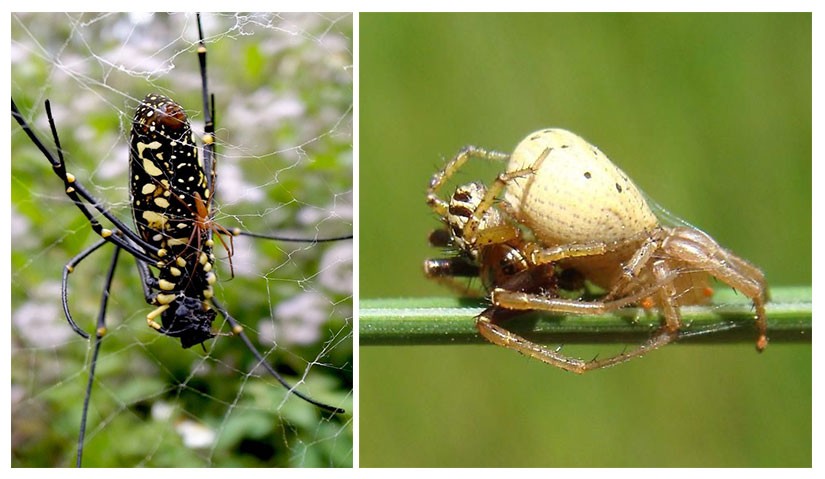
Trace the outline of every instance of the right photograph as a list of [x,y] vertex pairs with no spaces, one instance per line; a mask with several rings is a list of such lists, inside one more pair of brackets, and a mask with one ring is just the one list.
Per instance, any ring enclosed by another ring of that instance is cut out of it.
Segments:
[[359,462],[361,467],[812,467],[812,15],[808,13],[586,13],[360,13],[359,18]]

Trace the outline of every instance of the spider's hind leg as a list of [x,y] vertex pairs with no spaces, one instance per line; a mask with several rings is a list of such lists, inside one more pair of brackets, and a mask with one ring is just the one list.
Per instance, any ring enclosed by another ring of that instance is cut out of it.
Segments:
[[[81,467],[82,461],[89,405],[94,381],[98,357],[103,337],[106,333],[105,318],[112,282],[121,248],[116,246],[106,275],[96,327],[92,358],[90,363],[89,374],[86,390],[83,403],[81,422],[77,446],[77,450],[76,467]],[[97,243],[89,250],[93,251],[99,247]],[[101,240],[101,243],[106,241]]]
[[263,366],[270,376],[271,376],[293,394],[305,401],[323,410],[336,414],[342,414],[346,412],[344,409],[322,403],[309,397],[298,391],[283,378],[267,361],[244,332],[244,328],[228,312],[224,307],[213,299],[211,301],[214,307],[229,323],[234,334],[238,336],[244,343],[249,350],[256,358],[261,366]]
[[[681,323],[678,308],[673,301],[673,274],[669,271],[665,262],[657,261],[654,265],[653,271],[656,281],[654,285],[622,298],[609,301],[587,301],[569,300],[548,295],[498,288],[494,290],[492,295],[494,306],[486,310],[476,318],[476,326],[482,336],[493,343],[519,352],[525,355],[568,371],[580,374],[592,370],[612,366],[643,355],[650,351],[661,347],[677,339]],[[586,361],[561,354],[557,351],[528,340],[496,324],[507,317],[502,311],[516,311],[535,310],[561,314],[601,314],[619,309],[632,304],[636,304],[651,296],[655,297],[664,316],[664,323],[652,337],[634,349],[608,358],[590,361]]]

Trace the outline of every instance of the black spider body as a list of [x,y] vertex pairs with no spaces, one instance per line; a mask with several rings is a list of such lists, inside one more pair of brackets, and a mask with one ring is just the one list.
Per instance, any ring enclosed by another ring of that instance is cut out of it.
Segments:
[[149,325],[166,335],[179,338],[184,348],[199,344],[214,337],[211,327],[216,315],[209,302],[213,294],[212,285],[217,280],[213,268],[215,259],[212,250],[209,204],[211,196],[210,181],[187,117],[182,107],[166,96],[149,93],[137,108],[130,135],[130,187],[133,217],[139,235],[156,249],[165,253],[162,257],[155,253],[149,254],[159,261],[158,277],[152,288],[156,290],[146,299],[158,307],[150,318],[160,315],[162,325]]

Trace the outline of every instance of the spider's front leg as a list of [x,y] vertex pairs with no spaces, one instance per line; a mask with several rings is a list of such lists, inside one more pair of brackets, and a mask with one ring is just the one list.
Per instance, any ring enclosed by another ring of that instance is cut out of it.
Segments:
[[510,155],[503,153],[474,146],[465,146],[443,168],[432,176],[430,182],[427,192],[427,203],[433,211],[441,217],[446,217],[449,212],[449,203],[438,196],[438,192],[445,183],[470,159],[474,158],[495,161],[509,161]]

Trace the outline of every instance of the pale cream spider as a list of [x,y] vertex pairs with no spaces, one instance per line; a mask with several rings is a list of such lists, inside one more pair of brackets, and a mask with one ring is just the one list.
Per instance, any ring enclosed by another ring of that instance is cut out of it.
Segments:
[[[710,277],[714,277],[750,298],[754,304],[758,351],[768,346],[765,306],[767,289],[763,274],[754,266],[723,248],[704,232],[688,226],[662,226],[640,190],[601,151],[573,133],[558,129],[546,129],[528,135],[510,155],[471,146],[465,147],[431,178],[426,201],[448,226],[430,236],[432,245],[453,247],[459,254],[451,258],[426,260],[426,276],[456,285],[454,277],[480,277],[485,290],[489,291],[492,305],[475,319],[478,331],[489,341],[569,371],[579,373],[616,364],[644,354],[677,338],[681,325],[679,306],[708,303],[711,296]],[[536,310],[562,314],[594,314],[612,311],[631,304],[660,309],[664,322],[658,332],[637,348],[615,356],[588,362],[568,356],[523,338],[497,324],[519,311]],[[460,186],[448,202],[438,197],[438,191],[469,159],[509,162],[507,172],[500,174],[489,188],[476,182]],[[558,275],[584,278],[608,292],[601,299],[584,301],[559,298],[558,288],[569,288]]]

